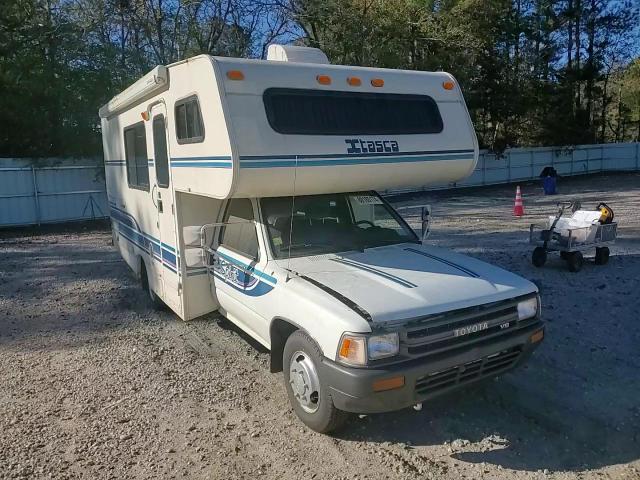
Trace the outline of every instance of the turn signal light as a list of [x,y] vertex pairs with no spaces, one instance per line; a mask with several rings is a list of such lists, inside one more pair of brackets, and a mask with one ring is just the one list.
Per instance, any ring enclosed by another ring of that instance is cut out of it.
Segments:
[[149,112],[147,111],[143,111],[142,113],[141,111],[141,116],[144,121],[148,121],[149,119]]
[[331,83],[331,78],[327,75],[317,75],[316,78],[318,82],[319,83],[323,85],[330,85]]
[[455,85],[454,86],[454,82],[450,81],[446,81],[442,83],[444,90],[453,90]]
[[384,85],[384,80],[379,78],[375,78],[371,80],[371,85],[374,87],[383,87]]
[[400,388],[404,386],[405,380],[404,376],[400,376],[396,377],[374,381],[372,386],[374,391],[377,392],[385,391]]
[[351,86],[361,86],[361,79],[357,77],[348,77],[347,79],[347,83]]
[[530,343],[536,343],[541,341],[544,337],[544,330],[540,330],[531,335],[530,339]]
[[231,70],[226,73],[227,77],[231,80],[244,80],[244,73],[238,70]]

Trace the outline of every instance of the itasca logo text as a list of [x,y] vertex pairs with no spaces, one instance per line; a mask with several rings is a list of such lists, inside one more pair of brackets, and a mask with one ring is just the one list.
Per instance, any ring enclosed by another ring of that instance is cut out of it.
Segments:
[[473,333],[479,332],[488,329],[488,322],[476,324],[456,329],[454,331],[454,336],[457,337],[467,335]]
[[393,140],[372,141],[359,139],[345,139],[345,143],[348,145],[347,152],[349,154],[395,152],[399,152],[399,146],[397,141]]

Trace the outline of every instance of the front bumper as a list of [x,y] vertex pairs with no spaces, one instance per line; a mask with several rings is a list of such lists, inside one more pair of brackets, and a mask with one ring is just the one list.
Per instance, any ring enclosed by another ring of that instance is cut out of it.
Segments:
[[[324,358],[321,369],[321,376],[330,390],[334,404],[338,409],[355,413],[379,413],[402,409],[431,398],[506,372],[525,362],[540,341],[532,342],[531,336],[545,329],[540,321],[527,328],[519,331],[514,335],[498,340],[492,339],[469,348],[413,360],[378,368],[358,368],[348,367]],[[396,389],[379,392],[373,390],[374,382],[396,377],[404,376],[404,386]]]

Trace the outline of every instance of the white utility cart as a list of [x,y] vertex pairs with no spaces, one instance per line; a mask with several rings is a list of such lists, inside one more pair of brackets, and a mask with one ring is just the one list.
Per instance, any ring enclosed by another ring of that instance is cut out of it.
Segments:
[[[559,252],[562,259],[566,261],[570,271],[575,272],[581,270],[584,262],[583,252],[595,248],[595,264],[600,265],[607,264],[610,254],[609,245],[615,242],[617,231],[617,223],[613,221],[613,211],[604,203],[599,204],[595,211],[581,211],[578,202],[563,202],[558,204],[558,212],[556,216],[550,218],[548,228],[544,229],[534,224],[530,224],[530,243],[536,245],[532,255],[532,263],[537,267],[542,267],[546,262],[548,252]],[[569,208],[574,212],[571,218],[563,218],[564,211]]]

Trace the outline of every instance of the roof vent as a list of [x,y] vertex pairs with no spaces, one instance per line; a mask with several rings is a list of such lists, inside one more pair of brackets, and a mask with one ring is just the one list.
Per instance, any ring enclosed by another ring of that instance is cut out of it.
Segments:
[[328,58],[322,50],[316,48],[288,45],[272,44],[268,46],[267,60],[278,61],[304,63],[325,64],[329,64]]

